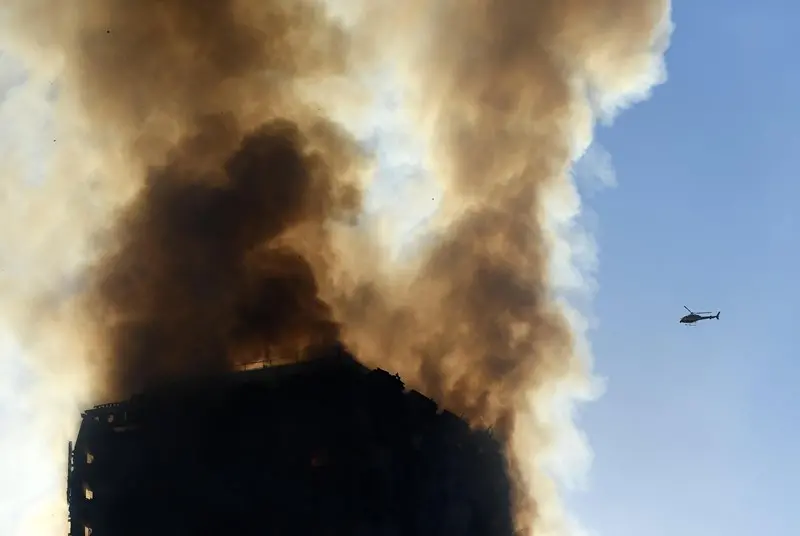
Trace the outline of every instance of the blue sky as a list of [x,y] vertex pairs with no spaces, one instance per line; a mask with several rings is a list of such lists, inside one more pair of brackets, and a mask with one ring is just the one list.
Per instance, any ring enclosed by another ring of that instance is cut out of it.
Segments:
[[[769,0],[758,2],[709,0],[673,5],[675,29],[667,56],[669,82],[656,88],[651,99],[622,113],[610,128],[601,129],[596,140],[610,152],[619,186],[585,200],[598,219],[595,237],[600,247],[599,290],[592,307],[600,325],[591,335],[598,374],[607,378],[607,393],[598,401],[583,407],[580,421],[596,454],[586,490],[571,499],[582,523],[597,534],[619,536],[789,534],[800,529],[796,484],[800,479],[800,418],[798,337],[792,325],[798,311],[798,225],[795,206],[800,189],[797,173],[800,67],[796,60],[800,37],[794,30],[800,6],[790,1]],[[696,310],[722,310],[721,319],[689,328],[677,324],[685,305]]]

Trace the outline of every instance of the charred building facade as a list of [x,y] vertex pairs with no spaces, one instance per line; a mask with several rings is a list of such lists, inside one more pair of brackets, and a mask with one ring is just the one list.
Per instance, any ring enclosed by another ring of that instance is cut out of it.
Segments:
[[513,534],[507,470],[501,447],[488,431],[474,430],[454,414],[439,410],[434,402],[415,391],[406,390],[400,378],[382,370],[369,370],[341,350],[323,358],[298,364],[243,371],[202,383],[192,382],[150,392],[121,403],[98,406],[84,413],[78,437],[70,449],[68,488],[71,536],[329,535],[500,536]]

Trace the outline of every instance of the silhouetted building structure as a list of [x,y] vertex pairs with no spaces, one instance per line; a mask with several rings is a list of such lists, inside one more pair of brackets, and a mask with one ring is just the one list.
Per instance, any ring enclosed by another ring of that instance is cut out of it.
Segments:
[[192,382],[152,391],[122,403],[98,406],[84,413],[79,435],[70,450],[68,494],[72,536],[176,536],[327,535],[502,536],[513,534],[505,459],[499,445],[487,431],[471,430],[463,420],[448,412],[439,412],[434,402],[415,391],[407,391],[399,377],[362,366],[344,352],[334,352],[328,357],[298,364],[250,370],[203,382]]

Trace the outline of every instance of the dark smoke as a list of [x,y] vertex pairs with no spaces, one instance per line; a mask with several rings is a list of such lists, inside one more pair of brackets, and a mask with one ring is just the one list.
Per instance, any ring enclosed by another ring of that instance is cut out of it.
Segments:
[[[131,134],[127,148],[147,176],[133,201],[123,209],[112,231],[118,244],[93,269],[94,289],[90,308],[106,328],[108,387],[117,397],[145,388],[149,383],[174,376],[222,371],[243,360],[296,358],[306,347],[337,342],[339,331],[328,306],[319,299],[316,277],[324,278],[330,249],[325,238],[327,221],[349,221],[359,212],[361,195],[348,170],[359,160],[355,145],[342,130],[293,96],[293,82],[302,78],[340,71],[347,66],[346,40],[319,8],[300,2],[176,1],[112,2],[96,3],[77,33],[73,72],[87,113],[101,131]],[[302,224],[305,234],[294,233],[292,241],[314,242],[319,254],[314,266],[283,238]]]
[[297,351],[309,346],[337,343],[339,332],[328,306],[320,300],[313,268],[296,250],[276,242],[287,230],[302,222],[324,223],[326,219],[358,209],[359,193],[350,190],[337,200],[332,177],[320,155],[309,151],[307,141],[293,122],[275,120],[244,136],[239,145],[216,169],[195,170],[192,164],[214,150],[236,143],[239,136],[234,119],[213,117],[203,121],[200,134],[181,143],[167,166],[150,171],[142,193],[119,222],[120,251],[106,258],[99,268],[99,297],[105,317],[115,319],[110,325],[112,367],[115,391],[139,390],[158,377],[225,370],[235,361],[248,361]]

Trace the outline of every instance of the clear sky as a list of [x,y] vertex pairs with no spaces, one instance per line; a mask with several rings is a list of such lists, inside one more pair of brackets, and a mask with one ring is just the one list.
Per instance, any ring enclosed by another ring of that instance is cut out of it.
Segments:
[[[800,95],[800,34],[794,34],[800,6],[788,0],[707,0],[677,3],[672,10],[676,28],[668,55],[669,82],[656,88],[651,99],[622,113],[611,127],[599,130],[598,143],[610,153],[619,186],[583,197],[597,220],[593,230],[599,247],[598,289],[592,308],[599,325],[591,334],[597,373],[607,379],[607,390],[600,400],[582,407],[580,422],[596,456],[584,491],[570,494],[570,504],[584,526],[599,536],[694,536],[798,533],[800,521],[795,483],[800,481],[800,399],[793,394],[800,383],[792,321],[798,307],[798,225],[792,206],[800,192],[794,158],[800,148],[796,95]],[[0,357],[0,479],[21,474],[14,502],[0,494],[0,534],[12,534],[20,510],[35,494],[62,484],[61,465],[48,477],[24,468],[43,454],[31,448],[22,460],[10,442],[27,438],[23,425],[33,411],[21,398],[2,395],[22,390],[30,378]],[[677,324],[685,305],[696,310],[721,310],[721,318],[690,328]],[[0,99],[19,74],[6,71],[0,75]],[[0,338],[0,353],[11,356],[13,344]]]
[[[800,5],[788,0],[705,0],[701,2],[677,2],[672,13],[676,27],[667,56],[669,81],[655,90],[651,99],[622,113],[611,128],[600,130],[597,139],[612,156],[618,187],[584,199],[598,219],[595,237],[599,245],[599,290],[592,307],[600,325],[591,335],[598,374],[607,378],[607,391],[599,401],[583,407],[581,423],[596,454],[586,490],[572,498],[583,525],[602,536],[685,536],[771,534],[793,534],[800,530],[797,483],[800,479],[800,360],[794,323],[798,312],[800,255],[796,203],[800,189],[797,173],[800,78],[800,35],[795,31]],[[677,324],[685,306],[702,311],[721,310],[721,318],[690,328]]]

